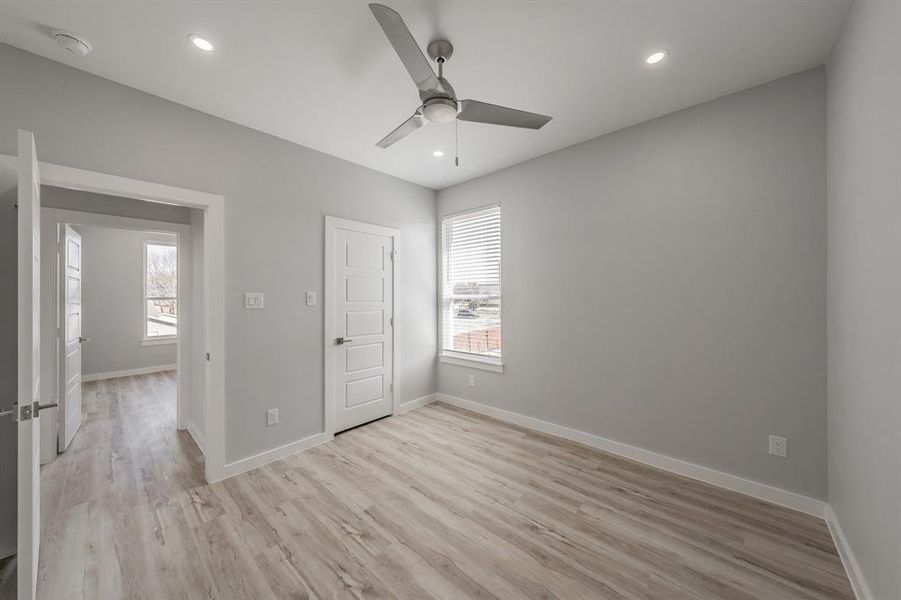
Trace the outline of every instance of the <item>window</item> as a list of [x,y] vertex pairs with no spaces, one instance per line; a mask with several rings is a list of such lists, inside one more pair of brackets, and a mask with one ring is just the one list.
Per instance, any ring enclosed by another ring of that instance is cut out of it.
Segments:
[[499,205],[444,217],[442,221],[441,352],[443,362],[470,365],[500,371],[502,351],[501,344],[501,213]]
[[174,341],[177,332],[177,249],[175,244],[163,242],[145,242],[144,247],[144,340],[150,342]]

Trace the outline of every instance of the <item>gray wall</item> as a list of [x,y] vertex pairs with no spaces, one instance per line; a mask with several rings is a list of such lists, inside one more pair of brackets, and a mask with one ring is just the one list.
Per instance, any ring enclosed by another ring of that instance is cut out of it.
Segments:
[[[439,215],[500,201],[503,221],[503,334],[505,373],[499,374],[448,365],[439,367],[439,391],[595,434],[821,499],[826,493],[825,132],[825,76],[821,67],[616,132],[439,192]],[[770,433],[788,437],[789,458],[781,459],[767,455]],[[469,388],[467,374],[475,372],[477,385]]]
[[[0,194],[0,282],[4,282],[0,289],[0,390],[4,391],[0,399],[0,408],[8,409],[17,399],[17,287],[17,221],[15,206],[17,199],[17,187]],[[17,426],[10,418],[2,418],[0,422],[0,557],[6,557],[16,551],[17,479]]]
[[175,243],[175,234],[156,234],[133,230],[80,225],[76,228],[82,235],[82,285],[83,335],[91,340],[82,346],[82,372],[86,375],[157,366],[174,365],[177,360],[177,349],[175,344],[143,346],[143,250],[145,240],[168,240]]
[[92,213],[184,224],[189,224],[191,212],[188,208],[132,199],[43,185],[41,189],[41,203],[43,207],[64,209]]
[[857,2],[852,8],[828,65],[828,210],[829,258],[828,262],[829,356],[828,378],[829,500],[875,599],[890,600],[901,598],[901,368],[901,175],[901,62],[896,47],[901,25],[901,2]]
[[[403,251],[399,259],[403,285],[402,360],[400,372],[404,402],[432,393],[435,386],[434,358],[436,343],[435,193],[430,190],[234,124],[4,45],[0,45],[0,153],[15,154],[16,128],[34,131],[40,160],[225,195],[226,259],[226,458],[231,462],[323,431],[323,306],[303,307],[303,291],[312,290],[322,297],[324,214],[393,226],[401,230]],[[244,291],[263,291],[266,295],[265,310],[243,310]],[[280,424],[265,427],[265,408],[280,408]]]

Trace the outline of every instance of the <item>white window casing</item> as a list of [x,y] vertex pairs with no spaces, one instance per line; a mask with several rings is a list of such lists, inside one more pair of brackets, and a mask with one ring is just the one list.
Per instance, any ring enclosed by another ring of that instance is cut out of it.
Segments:
[[441,221],[441,282],[439,315],[440,329],[439,355],[441,362],[500,372],[502,368],[501,303],[501,206],[494,205],[446,216]]

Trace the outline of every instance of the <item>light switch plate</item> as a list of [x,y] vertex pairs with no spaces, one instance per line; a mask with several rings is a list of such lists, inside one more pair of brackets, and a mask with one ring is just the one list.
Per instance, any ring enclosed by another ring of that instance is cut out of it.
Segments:
[[267,426],[271,426],[277,424],[279,419],[278,408],[270,409],[266,410],[267,422]]
[[305,302],[307,306],[315,306],[317,301],[316,292],[310,291],[305,292]]
[[264,306],[264,293],[252,293],[248,292],[244,294],[244,307],[247,309],[262,309]]

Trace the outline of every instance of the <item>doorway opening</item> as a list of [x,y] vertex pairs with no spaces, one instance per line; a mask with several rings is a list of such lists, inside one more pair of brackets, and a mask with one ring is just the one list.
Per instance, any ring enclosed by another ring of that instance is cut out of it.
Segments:
[[[53,372],[57,332],[43,316],[57,315],[44,307],[53,297],[40,291],[48,289],[43,276],[56,279],[55,269],[41,269],[43,262],[56,263],[55,235],[44,235],[43,227],[53,223],[43,218],[41,189],[56,188],[106,197],[106,209],[92,213],[98,225],[117,226],[113,221],[124,218],[147,222],[137,228],[151,229],[161,223],[145,216],[122,217],[118,211],[131,200],[163,210],[173,207],[190,210],[188,229],[196,242],[191,262],[201,266],[193,270],[190,288],[196,290],[196,299],[186,313],[178,306],[178,325],[186,339],[197,341],[192,347],[177,333],[178,373],[192,372],[198,375],[186,386],[186,377],[179,377],[178,398],[190,396],[200,401],[204,460],[198,475],[211,483],[224,478],[225,439],[224,434],[224,200],[222,196],[52,164],[39,162],[33,133],[18,131],[18,156],[0,155],[1,171],[15,173],[16,187],[0,195],[7,216],[2,222],[11,235],[1,236],[15,251],[7,254],[15,259],[3,262],[0,268],[11,271],[9,279],[18,281],[4,305],[4,330],[17,332],[1,350],[17,357],[10,363],[14,365],[15,401],[9,408],[0,407],[0,415],[8,417],[15,434],[15,452],[5,455],[3,488],[13,494],[0,494],[4,506],[15,498],[15,511],[4,510],[0,516],[0,548],[15,551],[16,586],[20,598],[34,598],[37,586],[41,541],[41,439],[54,420],[40,417],[59,406],[49,394],[48,370]],[[71,495],[90,489],[90,477],[76,477],[66,492]],[[68,207],[59,210],[59,223],[79,223],[79,212]],[[122,504],[116,514],[127,514],[128,499],[116,496]],[[126,466],[115,461],[120,455],[112,454],[108,468]],[[9,559],[3,561],[3,574],[8,573]],[[4,379],[13,373],[3,371]],[[183,323],[190,314],[190,324]]]
[[[166,415],[172,413],[170,432],[187,428],[202,446],[201,405],[183,391],[198,387],[198,373],[179,369],[179,353],[191,352],[192,342],[190,314],[194,265],[190,227],[185,223],[155,223],[151,226],[136,218],[103,216],[101,225],[97,214],[46,207],[42,209],[43,237],[52,257],[54,248],[56,260],[42,261],[42,326],[46,342],[45,363],[48,367],[44,380],[50,389],[43,392],[59,406],[42,419],[41,462],[46,465],[70,447],[91,408],[105,412],[109,418],[122,417],[126,399],[138,402],[146,395],[135,389],[150,381],[171,382],[172,394],[162,392],[168,385],[158,386],[154,412],[143,415],[167,423]],[[70,203],[78,207],[100,197],[42,186],[45,203],[54,207]],[[133,392],[117,400],[116,411],[98,404],[97,393],[104,397],[118,396],[123,385]],[[188,223],[190,214],[186,211],[179,217]],[[144,443],[153,444],[157,438],[150,437]],[[91,396],[93,408],[84,404]]]

